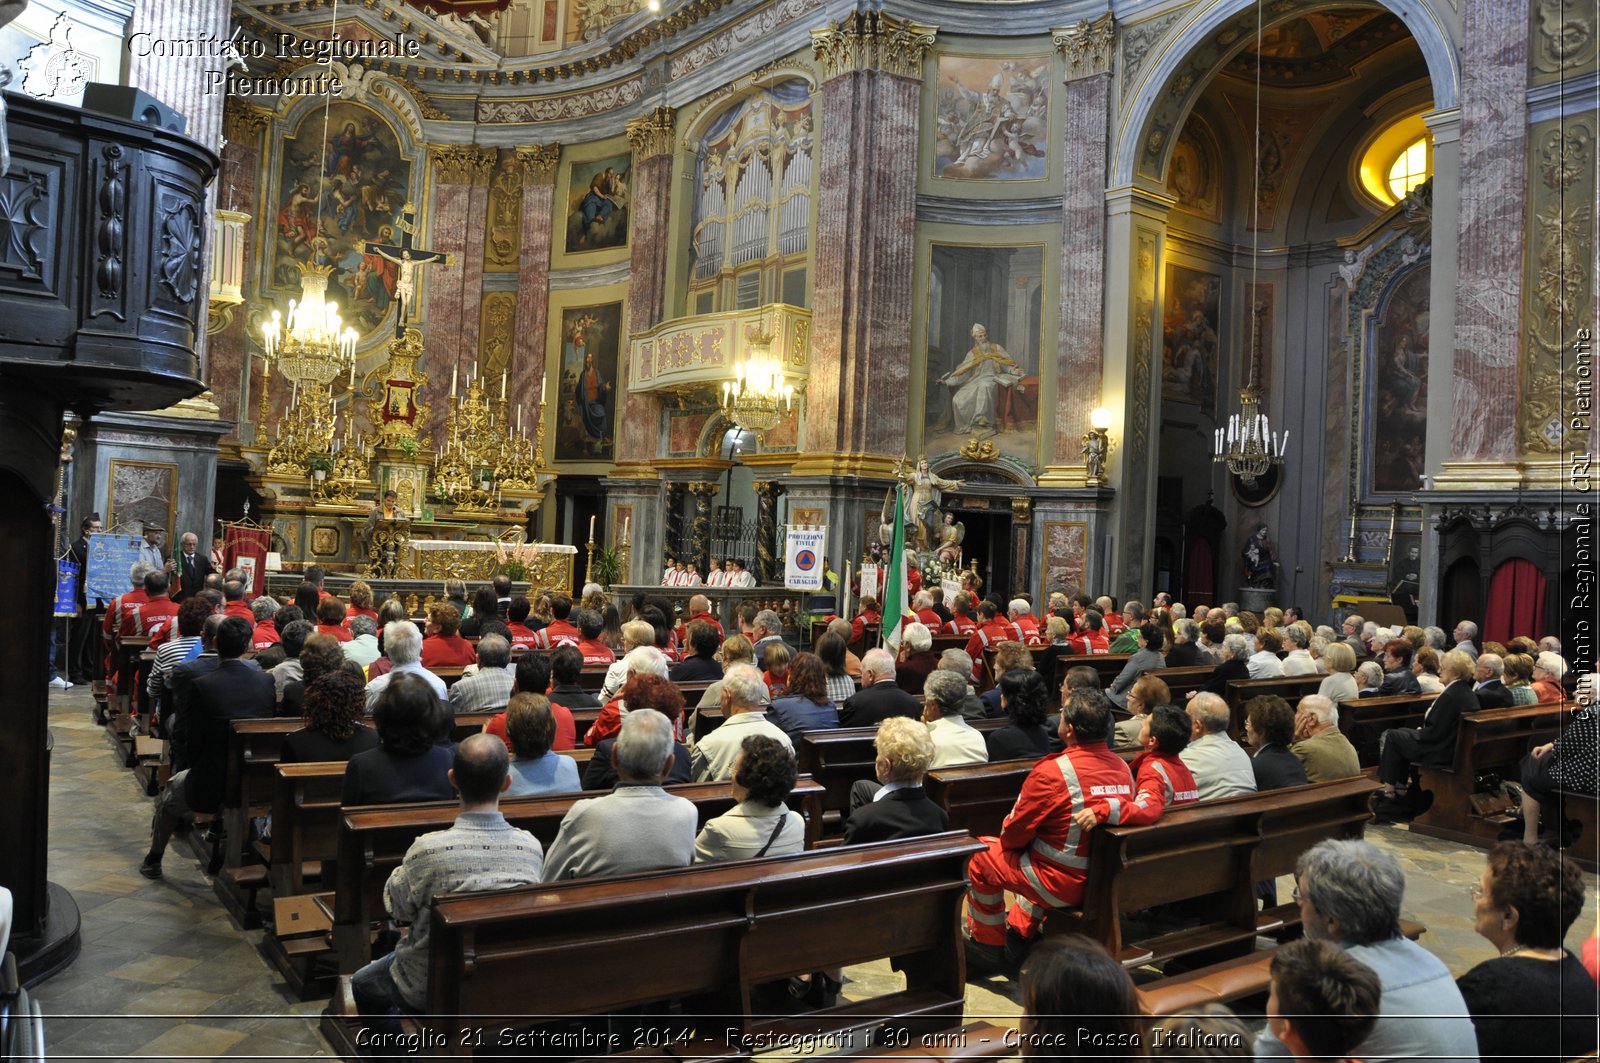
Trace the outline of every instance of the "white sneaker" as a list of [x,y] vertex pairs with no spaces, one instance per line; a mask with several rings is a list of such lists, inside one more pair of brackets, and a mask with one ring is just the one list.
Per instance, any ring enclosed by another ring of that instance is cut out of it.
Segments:
[[72,684],[60,676],[58,676],[49,681],[49,688],[60,690],[65,690],[70,688]]

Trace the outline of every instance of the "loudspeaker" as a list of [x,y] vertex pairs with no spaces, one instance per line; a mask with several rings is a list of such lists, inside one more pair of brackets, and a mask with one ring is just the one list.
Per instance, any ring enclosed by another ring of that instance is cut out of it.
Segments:
[[128,119],[182,135],[186,128],[186,117],[147,93],[134,87],[89,82],[85,87],[82,103],[82,109],[116,117]]

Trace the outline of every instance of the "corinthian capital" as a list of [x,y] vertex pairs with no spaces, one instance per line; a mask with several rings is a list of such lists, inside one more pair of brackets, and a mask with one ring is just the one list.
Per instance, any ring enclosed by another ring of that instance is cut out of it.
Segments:
[[938,27],[920,25],[877,11],[855,11],[831,26],[811,31],[814,54],[823,64],[825,79],[852,72],[873,69],[908,78],[921,79],[923,75],[923,58],[934,42]]
[[554,183],[560,152],[560,143],[521,146],[516,149],[516,159],[521,168],[524,181],[531,185],[546,185]]
[[487,183],[495,165],[497,153],[494,148],[469,145],[431,146],[429,154],[438,178],[442,183],[483,185]]
[[671,107],[659,106],[645,116],[626,123],[626,132],[636,160],[643,160],[672,152],[674,147],[675,110]]
[[1115,22],[1111,13],[1107,12],[1092,22],[1081,20],[1073,26],[1052,30],[1052,42],[1068,61],[1068,79],[1110,71],[1112,51],[1115,39]]

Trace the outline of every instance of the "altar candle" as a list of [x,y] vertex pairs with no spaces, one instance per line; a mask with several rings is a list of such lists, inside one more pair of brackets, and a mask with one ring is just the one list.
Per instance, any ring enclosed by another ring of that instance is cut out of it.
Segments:
[[349,385],[353,391],[355,376],[355,359],[352,357],[349,376]]
[[1286,449],[1289,436],[1289,431],[1285,430],[1282,435],[1279,450],[1279,456],[1282,456]]
[[631,524],[631,517],[625,517],[624,522],[622,538],[622,542],[628,542],[629,529]]
[[545,402],[547,381],[541,378],[541,387],[539,401],[541,407]]
[[453,399],[455,397],[457,390],[457,381],[458,365],[453,365],[452,370],[452,382],[450,394]]
[[591,515],[591,519],[589,527],[589,532],[588,541],[592,543],[594,540],[596,519],[595,515]]
[[502,377],[502,386],[500,392],[500,399],[502,402],[506,400],[507,388],[507,372],[503,370]]

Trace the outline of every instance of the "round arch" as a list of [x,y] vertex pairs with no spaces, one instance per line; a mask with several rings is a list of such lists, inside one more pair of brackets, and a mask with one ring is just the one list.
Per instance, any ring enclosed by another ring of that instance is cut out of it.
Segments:
[[795,62],[781,64],[742,79],[701,101],[694,114],[684,123],[679,135],[679,144],[692,149],[715,119],[725,111],[775,84],[791,80],[805,81],[813,98],[819,87],[816,71],[808,66]]
[[[1132,102],[1115,128],[1109,188],[1127,188],[1142,178],[1155,184],[1162,180],[1178,130],[1213,75],[1254,39],[1256,0],[1220,0],[1200,10],[1146,62],[1129,92]],[[1436,112],[1457,107],[1460,77],[1457,53],[1445,23],[1428,0],[1386,0],[1373,5],[1393,13],[1408,28],[1427,64]],[[1262,29],[1314,11],[1349,4],[1335,0],[1273,0],[1265,13]]]

